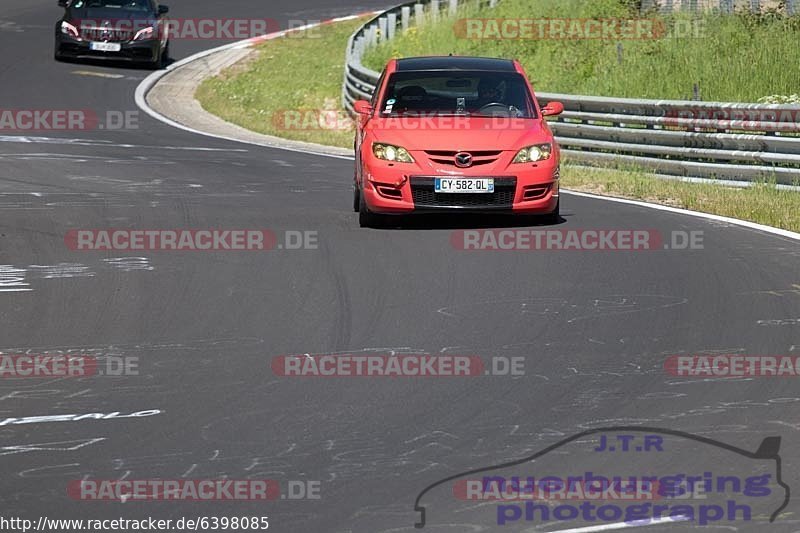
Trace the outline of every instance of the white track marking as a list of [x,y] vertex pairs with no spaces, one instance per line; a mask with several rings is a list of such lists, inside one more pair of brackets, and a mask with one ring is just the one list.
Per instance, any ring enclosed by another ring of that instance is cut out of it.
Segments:
[[698,212],[690,210],[655,204],[634,200],[602,196],[586,193],[566,190],[562,189],[562,192],[576,196],[598,199],[649,208],[674,213],[688,215],[731,224],[778,235],[795,240],[800,240],[800,234],[787,230],[772,227],[752,222],[746,221],[724,216]]
[[114,79],[120,79],[126,76],[119,74],[114,74],[94,71],[80,70],[76,70],[71,72],[72,74],[84,76],[90,76],[103,78]]
[[141,149],[155,149],[187,151],[220,152],[231,152],[248,153],[247,149],[235,149],[200,147],[162,146],[155,146],[139,145],[118,143],[108,140],[73,139],[67,138],[35,136],[5,135],[0,135],[0,142],[35,144],[61,144],[83,146],[104,146],[116,148]]
[[645,527],[677,522],[689,521],[691,518],[681,515],[674,517],[666,517],[649,520],[645,522],[624,522],[578,528],[563,530],[555,530],[549,533],[585,533],[617,530],[638,527]]

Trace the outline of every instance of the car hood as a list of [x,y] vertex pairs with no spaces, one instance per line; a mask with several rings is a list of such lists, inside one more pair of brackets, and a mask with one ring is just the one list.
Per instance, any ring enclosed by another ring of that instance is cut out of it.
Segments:
[[527,145],[550,141],[551,135],[550,130],[537,119],[487,118],[483,117],[435,117],[425,118],[395,117],[391,118],[377,117],[371,120],[368,129],[374,136],[375,142],[383,142],[401,146],[410,151],[421,150],[517,150]]
[[136,10],[113,9],[103,8],[82,8],[80,9],[71,9],[68,14],[67,20],[106,20],[110,21],[121,20],[135,20],[145,22],[155,22],[155,18],[152,13]]

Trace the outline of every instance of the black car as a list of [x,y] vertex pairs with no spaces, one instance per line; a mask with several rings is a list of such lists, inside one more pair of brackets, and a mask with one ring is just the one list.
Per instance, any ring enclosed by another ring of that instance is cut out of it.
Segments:
[[166,16],[169,10],[167,6],[161,5],[155,0],[58,0],[58,5],[65,8],[64,16],[57,23],[55,29],[55,59],[105,59],[143,63],[155,69],[165,65],[169,55],[169,34]]

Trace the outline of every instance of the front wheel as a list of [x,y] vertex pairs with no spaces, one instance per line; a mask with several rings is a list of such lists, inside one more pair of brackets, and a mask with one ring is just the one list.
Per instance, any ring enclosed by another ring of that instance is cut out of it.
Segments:
[[542,221],[547,224],[556,224],[561,221],[560,212],[560,199],[559,199],[555,208],[551,213],[542,216]]
[[363,194],[359,193],[359,206],[358,210],[359,216],[359,225],[363,228],[376,228],[380,227],[380,216],[370,211],[369,210],[365,202]]
[[154,70],[158,70],[163,68],[166,66],[169,52],[169,47],[167,44],[160,52],[157,58],[153,61],[149,61],[146,63],[147,67]]
[[359,212],[360,210],[360,195],[359,191],[358,184],[354,182],[353,189],[353,208],[354,212]]
[[168,40],[162,52],[160,59],[160,67],[162,68],[166,67],[169,63],[170,49],[170,44]]

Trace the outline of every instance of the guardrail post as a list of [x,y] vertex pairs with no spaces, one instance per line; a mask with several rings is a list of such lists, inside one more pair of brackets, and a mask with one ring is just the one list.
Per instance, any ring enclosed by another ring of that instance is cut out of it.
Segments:
[[354,53],[356,57],[360,60],[363,56],[365,48],[365,39],[363,36],[358,38],[354,44]]
[[388,22],[386,17],[382,17],[378,19],[378,42],[384,42],[387,38],[387,33]]
[[439,0],[430,0],[430,6],[431,20],[435,22],[439,19],[440,7]]
[[424,5],[420,3],[414,5],[414,13],[415,25],[419,27],[423,25],[425,18],[424,9]]
[[735,11],[734,10],[733,0],[720,0],[720,11],[723,13],[727,14],[731,14]]
[[786,0],[786,4],[787,14],[791,16],[793,16],[797,14],[796,5],[796,0]]
[[375,46],[377,43],[377,26],[371,25],[368,29],[367,33],[366,44],[369,46]]
[[457,14],[458,4],[458,0],[449,0],[449,12],[450,16],[454,16]]
[[495,8],[497,4],[497,0],[490,0],[489,3],[490,8]]
[[387,17],[388,19],[388,23],[387,40],[392,40],[395,36],[397,25],[397,13],[389,13]]
[[662,9],[663,12],[670,13],[674,10],[673,0],[665,0]]
[[401,12],[401,25],[403,32],[407,31],[410,25],[411,10],[411,6],[403,6]]

